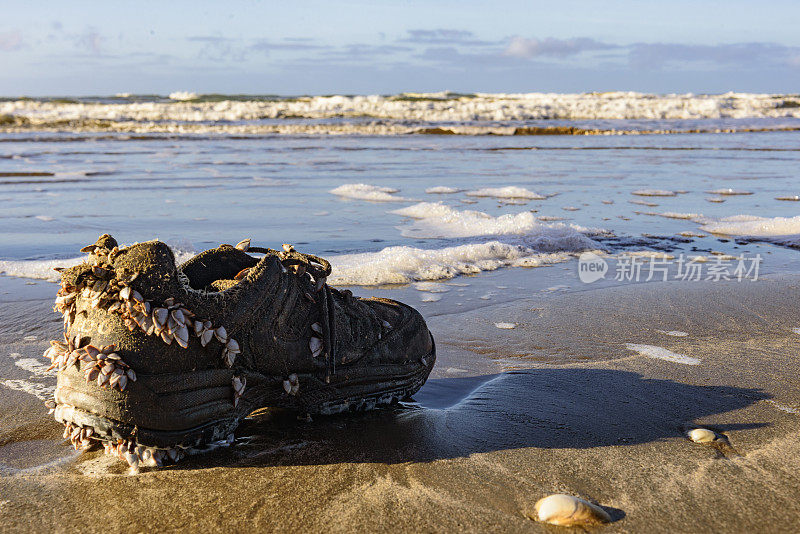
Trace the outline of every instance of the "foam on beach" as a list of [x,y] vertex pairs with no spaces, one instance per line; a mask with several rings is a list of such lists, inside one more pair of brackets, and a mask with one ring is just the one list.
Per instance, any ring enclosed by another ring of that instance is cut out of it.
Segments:
[[[61,279],[60,274],[53,268],[60,267],[68,268],[77,265],[86,259],[86,256],[56,259],[7,260],[0,260],[0,275],[24,278],[43,280],[53,282],[59,282]],[[196,252],[184,243],[179,246],[176,245],[171,247],[176,259],[176,263],[180,264],[192,257]]]
[[568,225],[563,223],[545,224],[540,221],[529,211],[493,216],[483,212],[468,210],[457,210],[440,202],[434,203],[422,202],[390,212],[414,219],[411,223],[402,227],[403,236],[421,238],[461,238],[481,236],[517,236],[525,245],[544,252],[567,251],[573,252],[601,248],[597,243],[585,234],[598,231],[574,225]]
[[723,188],[714,190],[706,191],[706,193],[715,195],[726,196],[741,196],[752,195],[754,192],[743,190],[737,190],[730,188]]
[[443,186],[434,186],[436,187],[427,188],[424,193],[431,194],[454,194],[463,190],[451,187]]
[[378,202],[400,202],[409,200],[396,195],[400,190],[388,187],[384,187],[361,183],[356,184],[344,184],[330,191],[330,193],[345,198]]
[[703,220],[702,230],[715,234],[720,234],[736,236],[770,237],[786,236],[800,236],[800,216],[790,217],[774,217],[770,218],[750,215],[736,215],[714,220]]
[[[538,252],[528,247],[503,243],[498,241],[490,241],[485,243],[461,245],[436,249],[427,249],[405,246],[388,247],[376,252],[372,252],[334,256],[329,258],[333,266],[333,271],[328,280],[332,285],[363,285],[406,284],[414,282],[449,279],[461,275],[495,270],[502,267],[538,267],[566,261],[574,256],[566,252]],[[425,291],[431,291],[430,285]]]
[[676,353],[665,348],[651,345],[638,344],[630,343],[626,343],[626,347],[630,350],[634,351],[646,357],[668,361],[674,363],[689,365],[698,365],[702,362],[700,359]]
[[656,214],[662,217],[674,219],[685,220],[692,220],[697,219],[701,215],[694,213],[690,213],[668,212],[664,212]]
[[515,186],[507,186],[500,188],[484,188],[466,192],[466,196],[481,197],[489,197],[501,199],[518,199],[543,200],[547,198],[547,197],[521,187]]
[[656,197],[672,197],[678,195],[675,191],[656,189],[641,189],[639,190],[634,190],[631,194],[639,196]]
[[0,260],[0,273],[7,276],[27,278],[45,280],[53,282],[60,281],[60,274],[53,269],[57,267],[70,267],[81,263],[86,257],[76,257],[75,258],[44,260]]

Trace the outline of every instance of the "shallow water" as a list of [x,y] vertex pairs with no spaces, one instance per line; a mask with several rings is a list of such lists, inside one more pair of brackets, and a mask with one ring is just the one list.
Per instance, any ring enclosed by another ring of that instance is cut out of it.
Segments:
[[[254,244],[276,247],[283,243],[332,259],[336,285],[374,284],[353,291],[399,299],[418,307],[427,318],[448,317],[455,323],[459,314],[531,297],[546,300],[568,292],[631,282],[613,278],[621,254],[653,253],[705,258],[763,255],[760,274],[797,272],[798,203],[775,199],[800,194],[796,175],[800,155],[795,132],[605,136],[504,137],[490,136],[300,137],[282,136],[153,136],[138,138],[116,134],[4,134],[0,139],[0,221],[0,301],[7,303],[0,335],[8,343],[30,341],[2,366],[5,387],[45,397],[52,381],[18,365],[37,356],[58,329],[58,317],[47,310],[55,288],[53,266],[75,261],[78,249],[109,231],[123,244],[157,238],[172,244],[180,259],[200,250],[250,237]],[[492,351],[513,337],[516,325],[500,314],[475,340],[455,345],[442,376],[479,375],[517,368],[524,351]],[[610,264],[609,275],[589,286],[580,282],[575,257],[584,250],[597,250]],[[759,238],[709,234],[708,227],[762,227]],[[559,354],[534,357],[534,361],[558,360]],[[725,219],[737,215],[752,216],[729,223]],[[433,406],[443,401],[433,393]]]
[[[672,235],[682,231],[702,231],[696,222],[653,215],[657,213],[693,214],[715,219],[740,214],[767,217],[795,217],[800,205],[775,198],[800,194],[795,173],[800,155],[796,133],[776,133],[522,138],[433,136],[304,138],[292,137],[153,137],[139,140],[120,136],[47,135],[38,141],[5,134],[0,145],[0,198],[3,202],[0,259],[11,260],[75,256],[75,251],[107,230],[124,243],[159,238],[186,250],[201,249],[251,236],[253,242],[274,246],[286,241],[323,255],[378,251],[387,246],[404,245],[430,249],[477,241],[468,235],[455,239],[410,239],[397,229],[410,221],[392,211],[421,202],[443,202],[458,211],[475,210],[494,216],[532,211],[549,226],[558,222],[611,231],[617,236]],[[367,202],[329,194],[334,187],[359,183],[398,190],[403,202]],[[548,197],[544,200],[500,199],[465,195],[471,190],[517,186]],[[670,197],[632,195],[635,190],[687,191]],[[425,189],[447,185],[464,191],[456,194],[427,194]],[[706,192],[724,189],[746,191],[752,195],[723,196]],[[708,202],[717,196],[725,202]]]
[[[122,518],[155,512],[149,523],[199,515],[215,520],[235,490],[266,523],[275,524],[275,511],[309,509],[297,500],[322,487],[310,504],[334,510],[324,498],[341,495],[341,468],[367,474],[364,487],[356,476],[349,506],[356,510],[389,469],[405,492],[407,478],[423,480],[442,495],[489,487],[452,517],[489,504],[503,510],[518,497],[557,491],[595,492],[604,485],[631,493],[605,502],[622,504],[633,519],[644,495],[666,488],[660,468],[678,460],[687,465],[675,491],[681,504],[702,469],[682,434],[684,425],[704,419],[729,435],[749,460],[748,447],[772,447],[776,436],[796,436],[797,387],[787,376],[796,365],[792,344],[799,324],[792,296],[796,279],[765,292],[772,282],[713,285],[662,287],[654,295],[587,291],[632,282],[612,277],[625,255],[641,253],[714,257],[762,254],[765,279],[800,270],[798,203],[775,198],[800,195],[796,132],[614,136],[505,137],[427,136],[359,137],[224,136],[25,133],[0,134],[0,406],[0,508],[20,505],[14,517],[48,517],[54,503],[69,503],[59,517],[81,510],[73,525],[87,521],[80,504],[63,499],[110,491],[135,508]],[[170,243],[182,258],[198,250],[249,237],[257,244],[275,247],[285,242],[332,259],[337,284],[380,283],[353,291],[396,298],[420,308],[437,340],[438,364],[414,403],[361,416],[319,417],[310,425],[283,414],[250,418],[237,432],[237,446],[138,478],[126,478],[123,464],[91,453],[76,458],[42,403],[55,389],[56,375],[44,372],[41,353],[61,329],[61,318],[52,311],[54,265],[73,262],[78,250],[106,231],[125,244],[157,237]],[[151,476],[180,500],[181,488],[199,488],[174,515],[139,503]],[[579,280],[577,255],[585,248],[596,249],[610,264],[610,275],[587,285]],[[764,491],[760,474],[750,490],[724,493],[773,495],[782,487],[789,503],[795,488],[786,474]],[[62,488],[65,473],[84,487],[42,498],[37,485]],[[431,476],[425,465],[453,459],[453,470]],[[491,468],[474,480],[465,477],[473,460]],[[198,506],[197,497],[224,493],[213,506]],[[249,484],[227,486],[256,468]],[[658,510],[675,509],[671,501],[658,497]],[[503,521],[524,518],[513,505]],[[306,480],[303,491],[280,484]],[[714,480],[707,488],[735,487]],[[722,227],[736,236],[708,233]],[[437,186],[457,192],[426,193]],[[731,479],[741,484],[741,468]],[[241,518],[238,508],[225,518]],[[439,517],[421,512],[409,517]]]

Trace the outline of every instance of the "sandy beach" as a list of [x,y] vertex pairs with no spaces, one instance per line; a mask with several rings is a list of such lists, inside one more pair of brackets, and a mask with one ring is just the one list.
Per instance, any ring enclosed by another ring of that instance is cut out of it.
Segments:
[[522,0],[491,2],[174,2],[100,3],[6,2],[0,20],[0,451],[0,533],[455,533],[800,534],[800,32],[800,2],[596,2],[581,0],[540,5]]
[[[535,501],[551,493],[569,493],[602,505],[615,521],[600,529],[610,532],[796,532],[800,526],[800,505],[797,500],[800,416],[800,336],[791,330],[800,324],[796,303],[800,277],[785,275],[755,282],[638,284],[516,300],[463,313],[428,318],[439,347],[439,359],[431,379],[412,402],[395,409],[298,422],[292,413],[257,413],[238,429],[235,447],[191,458],[175,466],[130,476],[122,464],[95,451],[76,456],[60,438],[62,428],[49,418],[40,400],[27,392],[4,389],[0,431],[0,511],[3,531],[165,531],[189,529],[217,532],[304,530],[350,532],[385,530],[408,532],[553,532],[566,529],[531,521]],[[22,309],[41,318],[41,331],[59,331],[46,300],[4,304],[2,318],[3,373],[33,374],[10,361],[35,357],[45,346],[43,334],[35,341],[15,341],[11,331]],[[708,445],[690,442],[685,432],[698,427],[712,429],[719,438]],[[500,373],[474,365],[476,353],[507,364]],[[515,328],[497,328],[497,322],[514,324]],[[643,350],[646,345],[671,352]]]

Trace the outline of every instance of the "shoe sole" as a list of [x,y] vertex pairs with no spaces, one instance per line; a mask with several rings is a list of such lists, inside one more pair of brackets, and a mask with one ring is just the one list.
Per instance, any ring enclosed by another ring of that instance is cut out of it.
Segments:
[[[285,377],[265,376],[257,373],[237,371],[237,375],[246,377],[247,387],[237,406],[233,401],[231,383],[235,371],[226,369],[148,375],[139,373],[136,381],[123,392],[101,388],[86,383],[81,372],[74,367],[60,372],[56,398],[55,420],[65,424],[72,437],[77,428],[80,440],[73,439],[76,449],[90,442],[82,438],[88,430],[92,440],[104,442],[113,449],[124,443],[126,449],[137,450],[139,458],[126,457],[133,468],[143,454],[149,458],[172,458],[232,443],[232,435],[242,419],[257,409],[271,406],[294,409],[303,414],[322,415],[369,410],[378,406],[393,404],[416,393],[425,382],[435,362],[436,352],[434,343],[430,352],[412,365],[385,365],[364,370],[353,369],[331,376],[327,382],[314,375],[298,374],[300,390],[298,395],[288,395],[284,388]],[[116,448],[111,454],[123,456]]]

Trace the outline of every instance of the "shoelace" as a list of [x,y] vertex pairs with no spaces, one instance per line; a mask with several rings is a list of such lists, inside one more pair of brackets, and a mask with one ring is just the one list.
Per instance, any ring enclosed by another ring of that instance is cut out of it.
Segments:
[[[292,245],[284,244],[281,251],[263,247],[249,246],[249,239],[245,246],[240,248],[245,251],[277,256],[286,271],[292,271],[297,277],[299,281],[311,281],[304,275],[308,273],[313,281],[305,295],[312,303],[319,303],[320,309],[324,354],[327,364],[326,383],[336,371],[334,313],[332,290],[326,283],[326,279],[332,273],[332,267],[328,261],[315,255],[297,252]],[[348,304],[352,303],[353,295],[349,290],[340,291],[334,289],[338,294],[343,295]],[[238,249],[244,242],[237,245]]]

